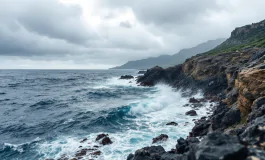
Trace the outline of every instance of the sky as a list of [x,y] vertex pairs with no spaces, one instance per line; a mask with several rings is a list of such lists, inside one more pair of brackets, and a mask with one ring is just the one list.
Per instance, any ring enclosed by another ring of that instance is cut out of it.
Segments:
[[265,0],[150,0],[0,0],[0,69],[105,69],[123,64],[130,60],[134,60],[157,56],[165,54],[172,54],[177,53],[180,49],[192,47],[209,40],[213,40],[219,38],[228,38],[232,30],[237,27],[256,22],[265,19]]

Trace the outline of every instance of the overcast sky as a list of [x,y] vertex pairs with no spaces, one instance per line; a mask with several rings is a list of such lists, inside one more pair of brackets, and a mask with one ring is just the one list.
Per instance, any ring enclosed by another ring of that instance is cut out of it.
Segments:
[[107,68],[123,64],[129,60],[134,60],[164,54],[174,54],[179,50],[185,48],[192,47],[205,41],[220,38],[227,38],[235,27],[260,21],[265,19],[265,0],[0,0],[0,68],[19,68],[68,69],[84,69]]

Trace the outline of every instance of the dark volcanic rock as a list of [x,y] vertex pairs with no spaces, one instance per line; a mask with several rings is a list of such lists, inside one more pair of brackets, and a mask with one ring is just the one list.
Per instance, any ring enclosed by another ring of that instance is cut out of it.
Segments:
[[139,71],[138,74],[145,74],[147,72],[145,71]]
[[258,118],[254,120],[250,126],[245,129],[245,130],[240,136],[243,141],[251,145],[255,145],[262,144],[262,142],[265,147],[265,115],[262,115],[264,116]]
[[251,105],[252,110],[250,114],[248,116],[248,120],[249,122],[255,120],[255,119],[264,115],[265,115],[265,97],[260,97],[262,98],[259,98],[254,101],[252,107]]
[[85,138],[81,141],[79,142],[82,143],[83,143],[89,139]]
[[192,146],[189,155],[197,160],[244,160],[247,156],[247,149],[244,145],[240,144],[240,143],[237,137],[235,137],[215,132],[217,133],[212,133],[207,135],[201,142],[196,145]]
[[190,145],[194,144],[199,143],[199,139],[194,137],[190,137],[185,140],[182,138],[180,138],[176,141],[178,142],[176,146],[176,153],[181,154],[185,153],[185,152],[189,151],[190,147]]
[[196,99],[193,97],[189,99],[189,103],[200,103],[200,100]]
[[87,154],[87,150],[86,149],[82,149],[82,150],[77,152],[75,156],[78,157],[79,157],[83,156]]
[[230,109],[230,110],[226,112],[221,122],[223,122],[221,123],[227,127],[238,123],[241,121],[241,113],[239,109],[238,109],[236,105],[234,106]]
[[108,136],[108,134],[100,134],[98,135],[97,136],[96,141],[98,141],[103,138]]
[[207,134],[210,126],[211,124],[210,120],[209,120],[202,118],[200,120],[195,123],[195,125],[192,130],[190,134],[190,136],[194,136],[195,137],[199,136],[203,136]]
[[97,156],[101,155],[103,153],[100,151],[96,151],[91,153],[90,154],[90,155]]
[[105,145],[112,144],[113,143],[109,137],[108,138],[108,134],[99,134],[96,139],[96,141],[100,141],[100,144]]
[[155,138],[154,137],[152,142],[153,144],[159,142],[160,141],[164,141],[168,139],[168,136],[164,134],[161,134],[161,135]]
[[127,158],[127,160],[160,160],[162,154],[166,153],[163,147],[161,146],[150,146],[152,147],[147,147],[140,149],[135,152],[135,154],[130,154]]
[[133,79],[134,77],[130,75],[124,75],[126,76],[121,76],[120,79],[128,79],[126,80],[130,79]]
[[187,112],[186,111],[185,115],[193,116],[197,116],[197,112],[195,110],[191,110]]
[[109,137],[104,137],[102,141],[101,142],[102,145],[106,145],[111,144],[113,143]]
[[179,124],[175,122],[170,122],[165,125],[170,125],[177,126]]

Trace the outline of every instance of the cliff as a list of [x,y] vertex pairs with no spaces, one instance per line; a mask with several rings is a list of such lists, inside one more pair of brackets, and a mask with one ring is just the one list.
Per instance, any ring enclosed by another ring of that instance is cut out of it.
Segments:
[[[176,147],[171,151],[161,153],[157,159],[162,160],[167,160],[171,159],[178,160],[205,160],[203,159],[212,160],[225,160],[244,159],[263,160],[265,156],[265,77],[265,25],[265,21],[237,28],[231,33],[231,37],[219,46],[208,52],[193,57],[187,60],[182,64],[165,69],[157,66],[147,71],[145,75],[138,78],[138,84],[145,86],[152,86],[162,82],[183,90],[191,89],[190,96],[199,90],[203,91],[205,98],[218,100],[218,105],[215,106],[213,114],[206,118],[204,117],[197,122],[187,138],[178,140]],[[198,137],[203,137],[202,141],[194,143],[189,140]],[[153,158],[149,147],[143,150],[150,155],[144,158]],[[139,150],[130,160],[140,160],[135,155],[144,152]]]

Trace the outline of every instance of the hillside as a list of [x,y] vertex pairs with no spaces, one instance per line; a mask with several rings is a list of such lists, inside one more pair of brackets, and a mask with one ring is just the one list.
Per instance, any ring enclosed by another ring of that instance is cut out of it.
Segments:
[[241,27],[236,28],[235,30],[231,32],[231,34],[230,38],[214,49],[206,53],[209,54],[215,54],[226,53],[236,51],[242,49],[244,49],[256,47],[260,47],[265,46],[265,20],[262,21],[257,23],[252,23],[252,24]]
[[153,57],[145,59],[133,61],[130,61],[125,64],[124,65],[112,68],[113,69],[147,69],[155,66],[168,67],[174,65],[183,63],[186,59],[191,57],[197,54],[209,51],[210,50],[221,44],[226,39],[218,39],[216,40],[211,40],[204,43],[200,44],[195,47],[187,49],[180,50],[179,52],[173,55],[164,55],[157,57]]

